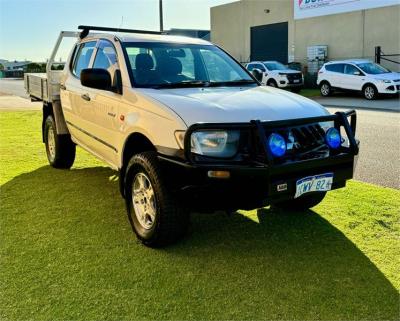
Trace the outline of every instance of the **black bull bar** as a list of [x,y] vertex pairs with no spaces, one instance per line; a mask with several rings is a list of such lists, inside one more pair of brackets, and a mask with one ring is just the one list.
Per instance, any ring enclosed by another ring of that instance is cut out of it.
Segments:
[[[266,121],[254,120],[244,123],[197,123],[190,126],[186,132],[184,142],[184,151],[186,160],[189,164],[196,165],[200,165],[195,159],[195,155],[191,150],[191,136],[193,132],[204,130],[249,130],[259,141],[262,146],[264,157],[263,163],[268,166],[273,166],[273,156],[267,147],[267,136],[265,132],[280,128],[292,127],[316,123],[329,122],[334,122],[334,127],[340,131],[341,127],[344,129],[349,142],[349,146],[341,146],[338,151],[341,154],[353,155],[354,156],[359,154],[359,147],[355,137],[357,117],[355,109],[344,112],[336,112],[335,114],[323,116],[274,121]],[[250,147],[255,149],[255,146]]]

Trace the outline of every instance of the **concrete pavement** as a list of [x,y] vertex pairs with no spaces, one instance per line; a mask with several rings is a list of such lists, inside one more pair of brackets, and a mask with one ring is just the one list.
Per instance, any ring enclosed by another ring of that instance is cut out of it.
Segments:
[[[357,123],[356,136],[361,142],[358,162],[354,178],[358,180],[383,186],[400,189],[400,113],[365,110],[357,110]],[[332,113],[343,109],[337,108],[327,108]]]
[[9,110],[7,111],[20,110],[41,110],[42,106],[42,102],[32,102],[28,99],[16,96],[12,96],[6,95],[0,93],[0,111],[4,111]]
[[335,94],[334,96],[328,97],[313,97],[312,99],[317,102],[326,107],[342,107],[350,109],[363,109],[382,110],[400,112],[400,97],[382,97],[376,100],[369,101],[362,97],[352,94]]
[[26,92],[24,87],[24,83],[23,79],[7,78],[3,78],[1,79],[0,80],[0,93],[5,94],[23,97],[25,98],[29,98],[29,97]]

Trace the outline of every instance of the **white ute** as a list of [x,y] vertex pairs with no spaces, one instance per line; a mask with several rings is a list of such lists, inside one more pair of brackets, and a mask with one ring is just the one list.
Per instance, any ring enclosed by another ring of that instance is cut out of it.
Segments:
[[[138,238],[147,246],[163,246],[181,238],[187,229],[190,210],[206,211],[248,209],[271,205],[288,210],[304,210],[316,205],[323,199],[327,191],[345,186],[347,180],[352,178],[358,147],[355,137],[356,115],[354,111],[331,115],[320,105],[310,100],[282,90],[262,86],[248,71],[221,49],[211,43],[198,39],[165,35],[155,32],[86,26],[80,26],[81,32],[62,32],[48,62],[46,74],[25,74],[25,86],[32,99],[43,100],[43,116],[42,131],[49,164],[55,168],[68,169],[74,164],[76,144],[119,171],[120,191],[125,200],[130,223]],[[63,71],[51,70],[59,46],[64,37],[76,37],[77,41],[73,48]]]
[[291,89],[294,92],[299,92],[302,88],[304,84],[304,78],[301,72],[296,70],[290,69],[281,63],[277,61],[255,61],[247,64],[246,67],[249,71],[254,73],[257,79],[263,84],[271,87]]

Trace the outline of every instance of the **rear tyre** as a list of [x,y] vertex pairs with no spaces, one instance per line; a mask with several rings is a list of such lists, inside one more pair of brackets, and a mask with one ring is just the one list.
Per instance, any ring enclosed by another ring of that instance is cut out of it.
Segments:
[[162,175],[157,156],[155,152],[143,152],[132,157],[127,167],[124,183],[125,193],[125,198],[127,207],[128,217],[133,230],[141,242],[147,246],[152,247],[162,247],[177,241],[185,235],[189,224],[189,211],[184,208],[181,203],[167,183]]
[[69,135],[58,135],[56,131],[56,125],[53,116],[49,115],[46,119],[44,129],[44,138],[46,150],[47,157],[50,165],[55,168],[63,169],[67,169],[71,168],[73,164],[75,159],[76,149],[76,145],[72,141]]
[[275,80],[271,79],[273,80],[269,80],[267,83],[267,87],[268,86],[272,87],[277,88],[278,86]]
[[319,204],[324,198],[326,194],[326,192],[317,192],[313,193],[301,196],[299,198],[280,202],[273,204],[273,207],[284,210],[295,212],[299,212],[304,211],[313,207]]
[[326,97],[330,96],[332,93],[332,88],[328,82],[322,82],[320,86],[320,90],[321,96]]
[[378,94],[376,87],[370,84],[368,84],[364,87],[363,91],[364,97],[368,100],[373,100],[377,98]]

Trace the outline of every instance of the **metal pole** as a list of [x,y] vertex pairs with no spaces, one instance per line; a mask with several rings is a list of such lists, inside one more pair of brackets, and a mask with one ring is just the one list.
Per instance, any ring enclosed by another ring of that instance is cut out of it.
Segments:
[[160,27],[160,32],[163,32],[164,31],[163,24],[163,5],[162,0],[159,0],[159,11]]
[[375,62],[378,64],[382,63],[381,62],[381,48],[380,46],[376,46],[375,49]]

